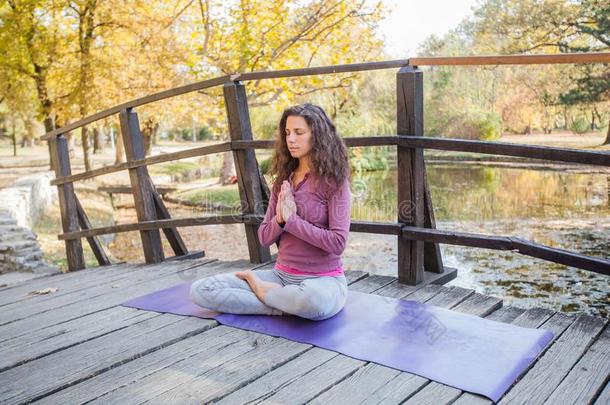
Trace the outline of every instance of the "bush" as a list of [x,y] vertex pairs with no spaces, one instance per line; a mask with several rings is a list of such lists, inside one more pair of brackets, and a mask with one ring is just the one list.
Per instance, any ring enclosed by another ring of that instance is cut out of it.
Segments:
[[197,140],[200,141],[209,140],[213,140],[213,134],[209,127],[205,126],[205,127],[200,128],[198,133],[197,136]]
[[192,129],[183,129],[179,130],[179,136],[180,140],[185,141],[192,141],[193,139]]
[[491,140],[498,139],[501,135],[502,125],[501,118],[495,113],[473,112],[467,112],[449,120],[445,133],[450,137],[478,140]]
[[[193,128],[182,128],[180,129],[174,129],[167,131],[167,138],[170,140],[193,141]],[[210,128],[206,126],[195,129],[195,137],[196,141],[214,140],[214,135]]]
[[379,148],[367,149],[363,151],[359,148],[349,148],[349,160],[352,171],[359,172],[366,171],[389,170],[389,165],[387,157],[388,152],[384,150],[380,150]]
[[492,140],[500,138],[501,134],[502,126],[501,118],[497,114],[493,113],[488,113],[483,117],[477,118],[473,120],[473,123],[478,136],[478,139],[483,140]]
[[582,134],[586,133],[589,129],[589,124],[584,118],[580,117],[577,119],[572,121],[571,125],[570,126],[571,131],[578,134]]

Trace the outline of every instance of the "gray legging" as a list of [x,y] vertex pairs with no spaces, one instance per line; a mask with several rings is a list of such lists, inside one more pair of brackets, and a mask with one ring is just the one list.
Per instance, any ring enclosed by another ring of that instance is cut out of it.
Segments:
[[313,320],[322,320],[332,317],[342,309],[347,299],[347,281],[345,276],[309,276],[291,275],[272,268],[272,270],[252,270],[262,280],[276,283],[282,286],[268,291],[265,295],[265,302],[260,301],[251,289],[246,281],[239,278],[233,272],[214,275],[202,278],[193,282],[190,289],[190,299],[200,306],[220,312],[238,314],[252,314],[281,315],[287,313]]

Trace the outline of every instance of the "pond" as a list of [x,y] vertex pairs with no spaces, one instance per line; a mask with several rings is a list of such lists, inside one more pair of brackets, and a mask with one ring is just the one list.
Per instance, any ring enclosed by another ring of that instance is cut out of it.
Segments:
[[[427,172],[438,229],[501,236],[517,236],[545,245],[606,259],[610,250],[610,175],[603,173],[571,172],[566,171],[428,163]],[[606,317],[610,316],[610,277],[507,251],[473,248],[442,244],[441,249],[445,266],[458,267],[458,278],[445,285],[454,285],[474,289],[478,292],[503,298],[504,304],[527,308],[538,306],[565,312],[581,312]],[[361,175],[354,174],[352,185],[354,200],[352,220],[396,222],[396,170],[379,172],[365,172]],[[346,269],[360,269],[379,274],[396,275],[396,236],[351,233],[349,247],[344,254]]]

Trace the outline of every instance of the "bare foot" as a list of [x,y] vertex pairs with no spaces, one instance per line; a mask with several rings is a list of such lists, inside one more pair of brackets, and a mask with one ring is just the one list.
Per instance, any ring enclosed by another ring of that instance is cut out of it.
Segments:
[[281,285],[276,283],[264,281],[259,278],[252,270],[246,270],[242,271],[235,272],[235,275],[239,278],[246,281],[259,300],[265,304],[264,298],[266,293],[271,290],[277,288],[282,287]]

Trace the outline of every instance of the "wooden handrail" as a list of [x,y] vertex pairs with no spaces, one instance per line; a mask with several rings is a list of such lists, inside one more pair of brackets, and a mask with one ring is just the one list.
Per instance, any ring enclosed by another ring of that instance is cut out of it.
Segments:
[[195,148],[164,154],[149,157],[119,164],[106,166],[96,169],[68,176],[59,177],[51,181],[51,185],[58,185],[92,178],[124,170],[144,166],[182,159],[192,157],[202,156],[231,150],[231,142],[222,142],[222,143]]
[[[344,137],[343,139],[348,147],[382,146],[395,146],[397,143],[397,135],[392,135],[388,136],[384,135],[384,136],[351,137]],[[273,149],[275,146],[275,141],[271,140],[243,140],[239,141],[235,141],[231,142],[232,148],[236,150],[247,149]]]
[[[419,137],[403,135],[397,136],[349,137],[344,139],[347,146],[352,147],[395,146],[399,144],[405,146],[450,151],[457,151],[505,156],[513,156],[569,163],[610,167],[610,153],[593,151],[531,145],[434,137]],[[97,169],[68,176],[59,177],[51,181],[51,185],[58,185],[92,178],[132,168],[210,154],[234,150],[255,149],[273,149],[276,141],[268,140],[244,140],[242,141],[231,141],[154,156],[119,164],[106,166]]]
[[[489,141],[468,140],[453,138],[443,138],[427,136],[394,135],[385,136],[353,137],[343,138],[348,147],[394,146],[398,145],[417,148],[432,149],[450,151],[457,151],[505,156],[513,156],[569,163],[602,166],[610,166],[610,152],[573,149],[501,142]],[[274,147],[274,141],[264,140],[254,140],[250,141],[235,141],[231,143],[232,149],[270,149]]]
[[174,88],[136,99],[127,102],[89,116],[49,132],[38,138],[44,141],[99,120],[118,113],[122,110],[128,109],[195,91],[218,86],[229,82],[306,76],[310,75],[343,73],[398,68],[405,66],[412,66],[467,65],[471,66],[480,65],[502,65],[517,64],[521,65],[540,64],[597,63],[610,63],[610,52],[554,54],[546,55],[515,55],[436,57],[419,57],[406,59],[315,67],[274,71],[260,71],[244,73],[236,73],[206,80]]
[[449,151],[456,151],[507,156],[514,156],[545,160],[601,166],[610,166],[610,153],[585,150],[577,150],[564,148],[530,145],[501,142],[480,141],[448,138],[426,137],[416,137],[400,135],[398,138],[398,143],[403,146],[442,150]]
[[[116,185],[112,186],[101,186],[97,188],[98,191],[103,192],[110,194],[131,194],[132,190],[131,186],[123,185]],[[156,186],[155,189],[158,194],[162,196],[169,193],[174,192],[178,190],[178,188],[173,186]]]
[[[173,219],[166,219],[150,221],[146,221],[94,228],[60,234],[58,236],[58,240],[71,240],[102,235],[108,234],[147,230],[166,229],[178,227],[184,227],[208,225],[241,223],[246,224],[259,224],[264,220],[264,215],[244,214],[229,214],[225,215],[202,216]],[[351,221],[350,231],[379,234],[396,235],[401,235],[401,223],[390,223],[363,221]]]
[[336,65],[291,69],[272,71],[260,71],[244,73],[237,73],[231,76],[231,80],[238,81],[246,81],[266,79],[271,79],[295,77],[314,75],[326,74],[347,73],[364,71],[379,70],[394,68],[398,68],[409,65],[409,59],[400,59],[395,60]]
[[498,250],[509,250],[529,256],[583,269],[605,275],[610,275],[610,261],[599,258],[587,256],[561,249],[550,247],[516,237],[476,234],[443,230],[403,226],[402,231],[402,237],[429,242],[449,244]]
[[181,227],[197,226],[215,224],[224,224],[243,223],[243,215],[217,215],[213,216],[191,217],[173,219],[167,219],[146,221],[95,228],[72,232],[63,233],[58,235],[58,240],[70,240],[101,235],[134,231],[143,231]]
[[580,64],[603,63],[610,63],[610,52],[592,52],[590,53],[579,53],[516,55],[466,56],[444,57],[417,57],[409,59],[409,65],[414,66],[471,66],[494,65],[521,65],[544,64]]

